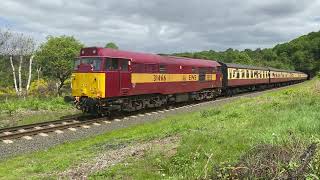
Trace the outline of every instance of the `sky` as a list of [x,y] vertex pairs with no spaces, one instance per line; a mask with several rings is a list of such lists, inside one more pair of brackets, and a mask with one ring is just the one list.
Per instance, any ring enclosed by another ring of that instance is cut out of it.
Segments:
[[158,53],[166,53],[209,50],[223,51],[228,48],[243,50],[244,49],[268,48],[280,43],[286,42],[307,33],[320,30],[320,0],[197,0],[79,0],[75,1],[67,0],[12,0],[0,2],[0,27],[9,28],[14,31],[22,32],[31,36],[39,43],[43,43],[48,35],[58,36],[63,35],[73,36],[88,46],[103,46],[108,42],[115,42],[121,49],[134,51]]

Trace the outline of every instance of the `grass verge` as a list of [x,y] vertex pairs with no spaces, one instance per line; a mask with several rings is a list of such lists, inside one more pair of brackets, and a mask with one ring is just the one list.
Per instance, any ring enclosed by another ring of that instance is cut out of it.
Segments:
[[[272,175],[279,176],[286,175],[287,169],[294,169],[299,166],[298,157],[310,143],[318,141],[320,133],[320,89],[319,80],[313,80],[297,86],[275,92],[271,92],[255,98],[244,98],[222,106],[209,108],[199,112],[173,116],[155,123],[149,123],[115,131],[76,142],[63,144],[48,150],[14,157],[0,162],[0,177],[8,179],[25,177],[36,178],[54,178],[60,173],[82,162],[89,161],[100,153],[106,151],[111,144],[128,143],[134,143],[178,134],[181,139],[180,143],[176,150],[174,155],[167,156],[160,150],[147,152],[143,157],[135,158],[129,158],[124,162],[107,169],[94,173],[90,177],[94,179],[117,178],[150,179],[171,178],[175,179],[218,178],[227,178],[233,175],[229,170],[242,163],[250,164],[250,159],[242,160],[243,157],[256,157],[249,153],[256,147],[263,145],[267,147],[289,147],[297,143],[296,154],[288,156],[289,160],[277,165],[277,171]],[[315,157],[308,164],[308,170],[304,171],[303,177],[319,176],[319,154],[315,152]],[[257,174],[250,174],[246,177],[256,177]],[[274,152],[283,152],[277,150]]]
[[79,111],[76,111],[74,107],[69,103],[64,102],[63,97],[45,98],[27,97],[26,99],[18,98],[3,99],[0,105],[0,127],[4,127],[21,125],[58,119],[58,118],[79,113]]

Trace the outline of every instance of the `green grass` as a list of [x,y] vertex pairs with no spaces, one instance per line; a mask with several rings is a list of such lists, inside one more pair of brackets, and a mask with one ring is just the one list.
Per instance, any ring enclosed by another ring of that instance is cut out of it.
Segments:
[[54,120],[63,116],[71,115],[80,112],[75,110],[74,106],[72,104],[64,102],[63,97],[43,98],[32,97],[28,97],[24,99],[22,98],[18,98],[2,99],[0,102],[0,127],[5,127],[19,125],[27,124],[46,121]]
[[280,145],[291,140],[292,134],[299,139],[307,144],[313,140],[318,140],[320,133],[320,91],[319,80],[313,80],[295,87],[270,93],[254,98],[244,98],[222,106],[209,108],[196,112],[172,116],[155,123],[148,123],[107,133],[102,135],[71,143],[66,143],[48,150],[14,157],[0,162],[0,177],[6,179],[12,179],[21,177],[42,178],[49,176],[53,177],[58,173],[78,164],[89,160],[101,152],[106,152],[106,144],[132,143],[170,136],[177,134],[182,138],[176,153],[173,157],[168,157],[158,150],[152,150],[140,159],[128,158],[125,163],[121,163],[111,168],[91,175],[95,179],[111,177],[119,179],[129,177],[135,179],[158,179],[162,178],[185,179],[203,178],[206,173],[211,174],[214,166],[226,162],[230,163],[238,161],[240,157],[250,150],[254,146],[260,144],[271,144]]
[[63,97],[43,98],[32,97],[28,97],[26,98],[12,98],[5,100],[1,100],[0,107],[0,113],[13,113],[19,111],[23,111],[30,110],[34,111],[41,110],[52,110],[63,109],[72,108],[72,106],[68,103],[64,102]]

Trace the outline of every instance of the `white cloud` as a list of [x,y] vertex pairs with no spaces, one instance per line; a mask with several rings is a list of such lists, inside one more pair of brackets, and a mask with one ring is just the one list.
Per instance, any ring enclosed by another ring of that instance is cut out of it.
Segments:
[[75,1],[59,0],[31,0],[27,1],[19,0],[3,1],[0,7],[0,18],[12,23],[14,29],[32,34],[38,41],[43,41],[47,35],[73,35],[89,46],[98,45],[102,46],[109,41],[114,41],[122,49],[160,53],[205,50],[209,49],[222,50],[230,47],[239,49],[265,47],[271,47],[277,43],[284,42],[306,33],[319,30],[319,19],[318,10],[320,6],[320,0],[308,0],[304,1],[292,0],[285,0],[281,1],[275,0],[264,1],[248,0],[243,1],[229,0],[220,1],[204,0],[200,1],[194,0],[155,0],[151,1],[133,0],[102,0],[98,1],[84,0]]

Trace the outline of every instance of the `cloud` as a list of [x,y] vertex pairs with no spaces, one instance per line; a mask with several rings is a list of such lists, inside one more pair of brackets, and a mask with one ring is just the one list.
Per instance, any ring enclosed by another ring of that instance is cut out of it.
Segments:
[[19,0],[3,1],[0,10],[0,25],[9,24],[15,29],[26,33],[30,33],[40,41],[44,41],[47,35],[73,35],[89,46],[95,45],[102,46],[112,40],[122,49],[147,52],[164,53],[213,49],[218,50],[224,50],[228,48],[243,49],[247,48],[270,47],[278,43],[284,42],[306,33],[319,30],[319,19],[318,10],[320,6],[320,0],[308,0],[304,1],[292,0],[285,0],[281,1],[275,0],[264,1],[248,0],[243,1],[229,0],[220,1],[204,0],[199,1],[193,0],[155,0],[151,1],[133,0],[124,0],[120,1],[114,0],[102,1],[80,0],[76,2],[64,0],[50,0],[44,1],[36,0],[23,1]]

